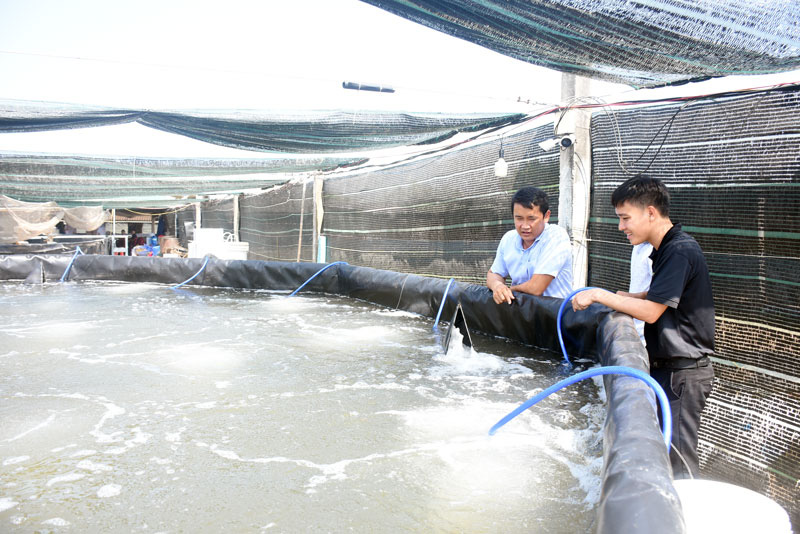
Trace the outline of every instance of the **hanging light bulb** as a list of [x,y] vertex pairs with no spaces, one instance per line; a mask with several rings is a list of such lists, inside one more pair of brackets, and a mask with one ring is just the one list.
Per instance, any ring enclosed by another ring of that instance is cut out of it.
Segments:
[[508,174],[508,165],[504,158],[504,154],[502,140],[501,141],[501,146],[499,152],[499,156],[498,160],[494,163],[494,173],[496,177],[505,178]]

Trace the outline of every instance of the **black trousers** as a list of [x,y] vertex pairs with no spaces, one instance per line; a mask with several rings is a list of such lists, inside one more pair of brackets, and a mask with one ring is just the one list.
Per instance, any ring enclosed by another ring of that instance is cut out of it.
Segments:
[[[712,388],[714,372],[709,361],[709,366],[682,370],[658,368],[650,371],[652,376],[664,390],[669,400],[672,418],[672,438],[670,460],[675,478],[688,478],[689,474],[694,477],[699,476],[699,462],[697,450],[699,425],[701,414]],[[658,419],[662,422],[661,410],[659,405]],[[684,461],[675,453],[677,449]]]

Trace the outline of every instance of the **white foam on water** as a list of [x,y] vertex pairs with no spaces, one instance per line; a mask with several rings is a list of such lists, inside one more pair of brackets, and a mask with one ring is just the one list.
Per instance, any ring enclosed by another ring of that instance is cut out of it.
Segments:
[[407,318],[418,318],[422,317],[418,314],[402,310],[380,309],[372,310],[370,313],[382,316],[390,317]]
[[85,478],[86,474],[74,473],[69,473],[71,474],[62,475],[54,477],[48,480],[46,484],[47,487],[50,487],[56,484],[64,482],[69,482],[79,480]]
[[144,295],[145,293],[162,292],[167,295],[168,286],[144,282],[130,283],[123,283],[105,282],[101,284],[97,284],[97,289],[106,294],[117,295]]
[[111,466],[104,464],[93,462],[89,460],[82,460],[77,464],[76,468],[87,470],[96,473],[114,470]]
[[24,462],[30,459],[30,456],[19,456],[15,457],[11,457],[7,458],[4,460],[2,465],[5,466],[12,465]]
[[64,519],[59,517],[55,517],[41,522],[42,525],[55,526],[69,526],[70,522]]
[[[546,423],[536,413],[526,412],[515,419],[511,428],[506,426],[494,436],[488,437],[488,429],[517,405],[487,402],[480,399],[467,399],[458,403],[420,410],[387,412],[401,417],[410,433],[410,439],[424,439],[448,468],[430,474],[436,477],[434,484],[447,499],[479,506],[482,499],[495,500],[498,494],[522,500],[530,497],[530,492],[540,488],[545,492],[552,481],[542,479],[539,472],[552,472],[553,461],[565,465],[587,495],[583,500],[589,508],[597,503],[599,496],[599,482],[603,459],[595,454],[584,459],[583,454],[587,447],[580,443],[595,433],[558,428]],[[510,499],[509,506],[516,506]]]
[[[97,451],[92,449],[86,449],[75,452],[69,456],[73,458],[91,456],[97,454]],[[55,452],[57,451],[52,451]]]
[[[75,522],[74,528],[92,529],[120,510],[107,509],[114,501],[98,502],[124,493],[127,511],[149,501],[128,486],[132,479],[136,488],[170,486],[170,473],[191,481],[193,469],[207,467],[210,461],[245,470],[244,464],[285,464],[280,469],[264,468],[265,478],[287,471],[286,496],[276,495],[275,507],[305,491],[326,499],[343,491],[361,491],[366,476],[376,476],[366,484],[387,484],[387,492],[396,478],[400,491],[411,489],[411,495],[400,494],[397,499],[419,506],[419,498],[437,503],[433,516],[452,502],[462,502],[476,513],[503,514],[503,508],[484,506],[490,497],[498,499],[538,480],[537,465],[557,463],[561,472],[591,481],[594,465],[575,465],[573,454],[560,449],[581,442],[580,431],[565,435],[541,429],[547,425],[530,412],[522,415],[495,437],[486,436],[489,427],[518,404],[495,402],[523,395],[531,386],[531,369],[493,355],[463,349],[458,339],[449,353],[441,356],[425,319],[409,312],[373,309],[366,305],[328,304],[318,297],[275,298],[241,302],[248,312],[238,317],[238,300],[201,296],[195,301],[176,303],[192,306],[188,347],[163,335],[148,335],[160,321],[168,322],[173,312],[154,305],[151,294],[137,299],[134,317],[141,323],[146,339],[131,340],[128,326],[118,328],[124,335],[104,337],[101,342],[80,340],[88,346],[50,344],[65,354],[110,364],[106,367],[83,366],[63,358],[67,370],[76,370],[69,387],[94,394],[63,394],[44,377],[40,390],[50,394],[28,395],[82,399],[90,403],[80,421],[81,408],[69,407],[79,435],[67,435],[47,446],[66,453],[53,457],[39,475],[37,503],[44,511],[30,516],[29,525],[57,513]],[[322,452],[304,434],[284,449],[285,439],[309,425],[283,418],[313,410],[315,417],[330,408],[336,417],[349,414],[344,431],[362,432],[334,442]],[[84,495],[97,506],[98,518],[72,519],[83,516],[58,500],[60,494]],[[295,387],[310,365],[318,372],[319,358],[332,370],[309,388]],[[120,366],[146,364],[172,372],[168,380]],[[172,530],[176,524],[154,509],[150,530]],[[7,502],[21,501],[31,506],[22,490],[9,490]],[[561,489],[580,500],[583,494],[569,479]],[[259,482],[247,479],[235,489],[250,493]],[[28,431],[49,414],[45,413],[14,432]],[[406,412],[379,412],[397,417],[376,416],[376,409],[400,407]],[[271,528],[275,517],[262,515],[256,524]],[[514,500],[508,506],[527,511],[530,501]],[[280,381],[284,372],[291,392],[264,379]],[[343,392],[334,403],[315,394]],[[177,521],[188,520],[178,508],[167,511]],[[200,335],[192,322],[214,325]],[[273,339],[271,322],[288,339]],[[47,433],[66,419],[60,410]],[[38,454],[9,447],[7,456],[26,452],[38,459]],[[324,307],[335,309],[332,317],[319,311]],[[177,324],[186,319],[183,312],[174,314]],[[98,386],[108,372],[108,389]],[[406,408],[405,400],[427,409]],[[400,343],[410,348],[397,351],[391,345]],[[180,483],[166,489],[188,491]],[[212,311],[210,318],[202,315],[202,307]],[[274,398],[287,413],[278,413]],[[58,490],[43,491],[46,482]],[[247,336],[253,331],[259,332],[254,341]],[[399,514],[416,514],[400,507]],[[72,487],[65,484],[87,477]],[[279,447],[265,439],[278,439]],[[375,427],[361,427],[375,421]]]
[[435,367],[430,370],[431,376],[443,376],[463,374],[468,375],[483,375],[487,373],[508,372],[514,371],[520,374],[532,374],[531,370],[518,364],[509,362],[498,356],[486,353],[479,352],[463,344],[463,336],[457,329],[453,329],[449,346],[446,355],[440,352],[433,356],[433,360],[444,365]]
[[90,331],[97,329],[100,323],[106,322],[102,320],[94,321],[61,321],[57,322],[53,321],[36,325],[31,328],[38,331],[35,335],[39,338],[44,338],[55,337],[60,339],[75,338],[81,338],[90,335]]
[[411,390],[411,387],[395,382],[388,382],[376,384],[372,384],[362,381],[358,381],[352,384],[337,384],[332,388],[321,388],[317,391],[320,393],[326,393],[335,391],[354,390],[383,390],[406,391]]
[[389,326],[366,326],[354,328],[338,328],[327,332],[328,336],[342,347],[351,344],[369,342],[390,339],[396,335],[396,330]]
[[183,345],[162,349],[157,352],[159,357],[171,360],[167,365],[185,371],[196,373],[215,373],[237,369],[243,364],[246,358],[244,355],[213,345]]
[[108,498],[118,496],[121,492],[122,486],[118,484],[108,484],[101,487],[97,492],[97,497],[102,498]]
[[178,443],[182,441],[181,435],[186,429],[186,427],[181,427],[177,432],[165,433],[165,440],[172,443]]
[[104,402],[101,400],[100,402],[106,409],[105,413],[101,417],[101,418],[95,426],[90,432],[96,439],[97,443],[111,443],[120,441],[120,436],[121,432],[118,431],[111,434],[107,434],[102,431],[102,428],[107,421],[115,417],[126,413],[125,409],[110,402]]
[[61,452],[67,449],[72,448],[74,448],[78,445],[73,443],[65,446],[53,448],[50,452],[56,453]]
[[0,512],[8,510],[18,505],[19,503],[9,498],[5,497],[0,497]]
[[4,440],[6,442],[12,442],[22,438],[31,433],[41,429],[47,426],[55,420],[57,414],[52,414],[45,420],[40,422],[31,428],[11,438]]

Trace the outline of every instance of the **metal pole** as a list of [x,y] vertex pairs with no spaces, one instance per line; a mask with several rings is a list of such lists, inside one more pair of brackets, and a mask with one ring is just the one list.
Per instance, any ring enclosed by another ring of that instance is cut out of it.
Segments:
[[240,211],[239,202],[241,195],[235,194],[233,198],[233,233],[235,242],[239,242]]
[[302,185],[301,209],[300,214],[299,232],[298,241],[297,258],[296,262],[300,262],[301,256],[302,237],[303,225],[304,209],[306,186],[305,180]]

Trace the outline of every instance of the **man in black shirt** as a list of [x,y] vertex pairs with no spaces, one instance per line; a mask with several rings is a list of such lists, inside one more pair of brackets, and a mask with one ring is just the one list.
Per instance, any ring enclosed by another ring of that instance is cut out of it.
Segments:
[[644,330],[652,377],[661,385],[669,398],[672,418],[672,444],[670,457],[675,477],[697,476],[699,469],[697,446],[700,416],[710,392],[714,375],[709,356],[714,352],[714,306],[708,270],[703,254],[697,242],[669,219],[669,195],[663,184],[658,180],[638,174],[620,185],[612,195],[612,203],[619,218],[619,229],[624,232],[632,245],[648,242],[652,244],[653,275],[649,290],[638,294],[615,294],[599,289],[592,289],[577,294],[573,299],[573,310],[581,310],[596,302],[646,322]]

